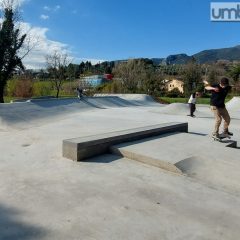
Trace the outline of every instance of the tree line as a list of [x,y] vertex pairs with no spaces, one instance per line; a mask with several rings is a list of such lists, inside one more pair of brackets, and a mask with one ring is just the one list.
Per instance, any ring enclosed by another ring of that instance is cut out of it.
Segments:
[[[89,61],[83,62],[79,64],[73,64],[65,53],[55,52],[46,56],[46,63],[47,69],[39,72],[37,78],[40,80],[51,80],[56,91],[56,97],[59,97],[59,92],[64,81],[74,81],[82,76],[86,76],[96,74],[113,74],[114,78],[113,81],[102,85],[96,88],[96,91],[130,93],[146,93],[152,95],[159,96],[166,94],[165,83],[166,79],[170,80],[174,78],[184,81],[184,95],[189,96],[192,91],[203,91],[204,87],[202,81],[206,80],[212,83],[218,81],[218,77],[225,76],[230,78],[232,84],[238,93],[240,86],[240,62],[219,61],[214,63],[198,64],[193,57],[187,64],[169,65],[155,65],[151,59],[144,58],[136,59],[130,59],[123,61],[106,61],[93,64]],[[13,6],[13,1],[2,1],[3,16],[3,20],[0,26],[0,102],[4,102],[4,93],[8,80],[17,72],[22,71],[21,82],[25,81],[23,90],[31,77],[32,73],[24,68],[22,61],[23,57],[29,52],[30,48],[26,47],[24,55],[20,56],[20,50],[24,49],[27,35],[20,33],[20,29],[16,26],[17,18],[17,13]],[[177,89],[174,89],[174,94],[179,94]]]

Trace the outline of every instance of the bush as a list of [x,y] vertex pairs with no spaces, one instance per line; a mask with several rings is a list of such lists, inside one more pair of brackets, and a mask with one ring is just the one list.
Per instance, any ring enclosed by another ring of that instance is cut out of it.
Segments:
[[106,93],[122,93],[122,87],[121,82],[114,80],[114,81],[107,83],[105,83],[97,87],[96,86],[96,90],[97,92]]
[[17,79],[9,79],[11,80],[7,81],[6,89],[4,90],[6,90],[5,95],[6,93],[6,96],[12,97],[16,96],[15,93],[16,93]]
[[180,92],[178,88],[175,88],[169,92],[166,93],[166,97],[170,97],[175,98],[180,97],[184,97],[183,93]]
[[33,84],[32,79],[29,79],[31,78],[25,76],[21,76],[21,77],[18,81],[17,79],[15,94],[16,97],[27,98],[32,97],[33,95]]
[[78,86],[78,82],[76,81],[74,82],[64,82],[62,86],[62,93],[66,95],[76,95],[76,90],[75,90]]
[[33,95],[36,96],[47,96],[51,95],[51,83],[48,81],[37,81],[33,83]]

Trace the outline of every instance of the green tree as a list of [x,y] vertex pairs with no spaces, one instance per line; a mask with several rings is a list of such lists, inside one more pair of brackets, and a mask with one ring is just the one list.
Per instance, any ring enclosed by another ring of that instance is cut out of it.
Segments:
[[86,61],[85,65],[85,69],[84,69],[87,74],[90,74],[92,71],[92,65],[90,61]]
[[80,73],[79,65],[74,64],[70,63],[67,67],[67,76],[69,80],[73,80],[79,77]]
[[240,64],[237,64],[233,66],[230,70],[229,74],[236,83],[239,79],[240,75]]
[[163,79],[164,79],[162,74],[155,68],[154,69],[153,65],[148,65],[147,69],[146,70],[146,79],[145,77],[143,88],[144,86],[144,92],[148,94],[153,96],[157,96],[161,94],[162,93],[164,88]]
[[85,70],[85,63],[83,61],[79,64],[79,68],[80,74],[83,74]]
[[141,60],[131,59],[126,62],[124,62],[117,64],[113,70],[113,73],[116,79],[117,78],[121,81],[123,88],[125,92],[136,93],[138,89],[141,89],[145,79],[146,79],[146,71],[145,66],[146,68],[145,62]]
[[190,62],[185,66],[185,67],[183,75],[184,85],[184,92],[185,96],[189,96],[193,91],[197,91],[197,89],[201,86],[199,85],[203,85],[202,81],[202,77],[201,68],[194,60]]
[[15,28],[16,18],[16,14],[13,7],[13,0],[11,3],[4,6],[4,12],[3,21],[0,27],[0,102],[3,103],[4,101],[4,97],[3,99],[5,85],[12,74],[16,69],[25,69],[22,63],[22,59],[18,55],[19,51],[22,47],[27,34],[21,35],[19,28]]

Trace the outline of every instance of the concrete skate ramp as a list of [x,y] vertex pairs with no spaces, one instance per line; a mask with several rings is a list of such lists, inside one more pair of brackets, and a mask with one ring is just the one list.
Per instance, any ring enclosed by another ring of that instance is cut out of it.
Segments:
[[152,98],[152,97],[146,94],[96,94],[93,96],[102,97],[115,97],[128,101],[137,105],[143,106],[146,105],[162,105],[158,103]]
[[162,109],[161,110],[162,113],[171,114],[178,114],[187,115],[185,114],[189,113],[189,108],[188,104],[178,103],[173,103],[168,105],[167,105]]
[[[189,106],[188,104],[180,103],[174,103],[167,105],[163,105],[163,107],[158,109],[157,112],[155,109],[155,112],[172,115],[181,115],[185,116],[190,114]],[[208,117],[212,114],[211,113],[209,110],[209,106],[207,104],[206,106],[200,105],[201,106],[196,105],[196,110],[194,114],[197,116],[202,117]]]
[[231,100],[226,103],[227,110],[228,109],[234,111],[240,111],[240,97],[233,97]]
[[56,99],[39,100],[33,99],[29,101],[25,102],[18,102],[6,104],[0,104],[0,129],[11,128],[22,129],[46,123],[53,120],[66,118],[68,114],[72,114],[87,111],[92,111],[105,109],[110,108],[128,107],[147,106],[146,101],[136,102],[129,97],[129,100],[116,96],[107,96],[103,97],[93,97],[85,98],[80,101],[76,98]]
[[[227,158],[221,157],[220,153],[216,158],[209,156],[210,157],[202,156],[196,156],[185,159],[175,164],[175,166],[188,176],[198,180],[207,185],[211,187],[217,188],[227,192],[236,194],[240,196],[240,177],[239,150],[236,149],[236,156],[231,153],[231,157]],[[224,150],[229,151],[229,148]]]

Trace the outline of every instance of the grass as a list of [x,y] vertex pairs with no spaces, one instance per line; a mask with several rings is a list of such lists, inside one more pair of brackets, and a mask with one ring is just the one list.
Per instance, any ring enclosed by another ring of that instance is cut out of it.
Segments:
[[12,100],[20,99],[15,97],[4,96],[4,102],[6,103],[10,103],[11,101]]

